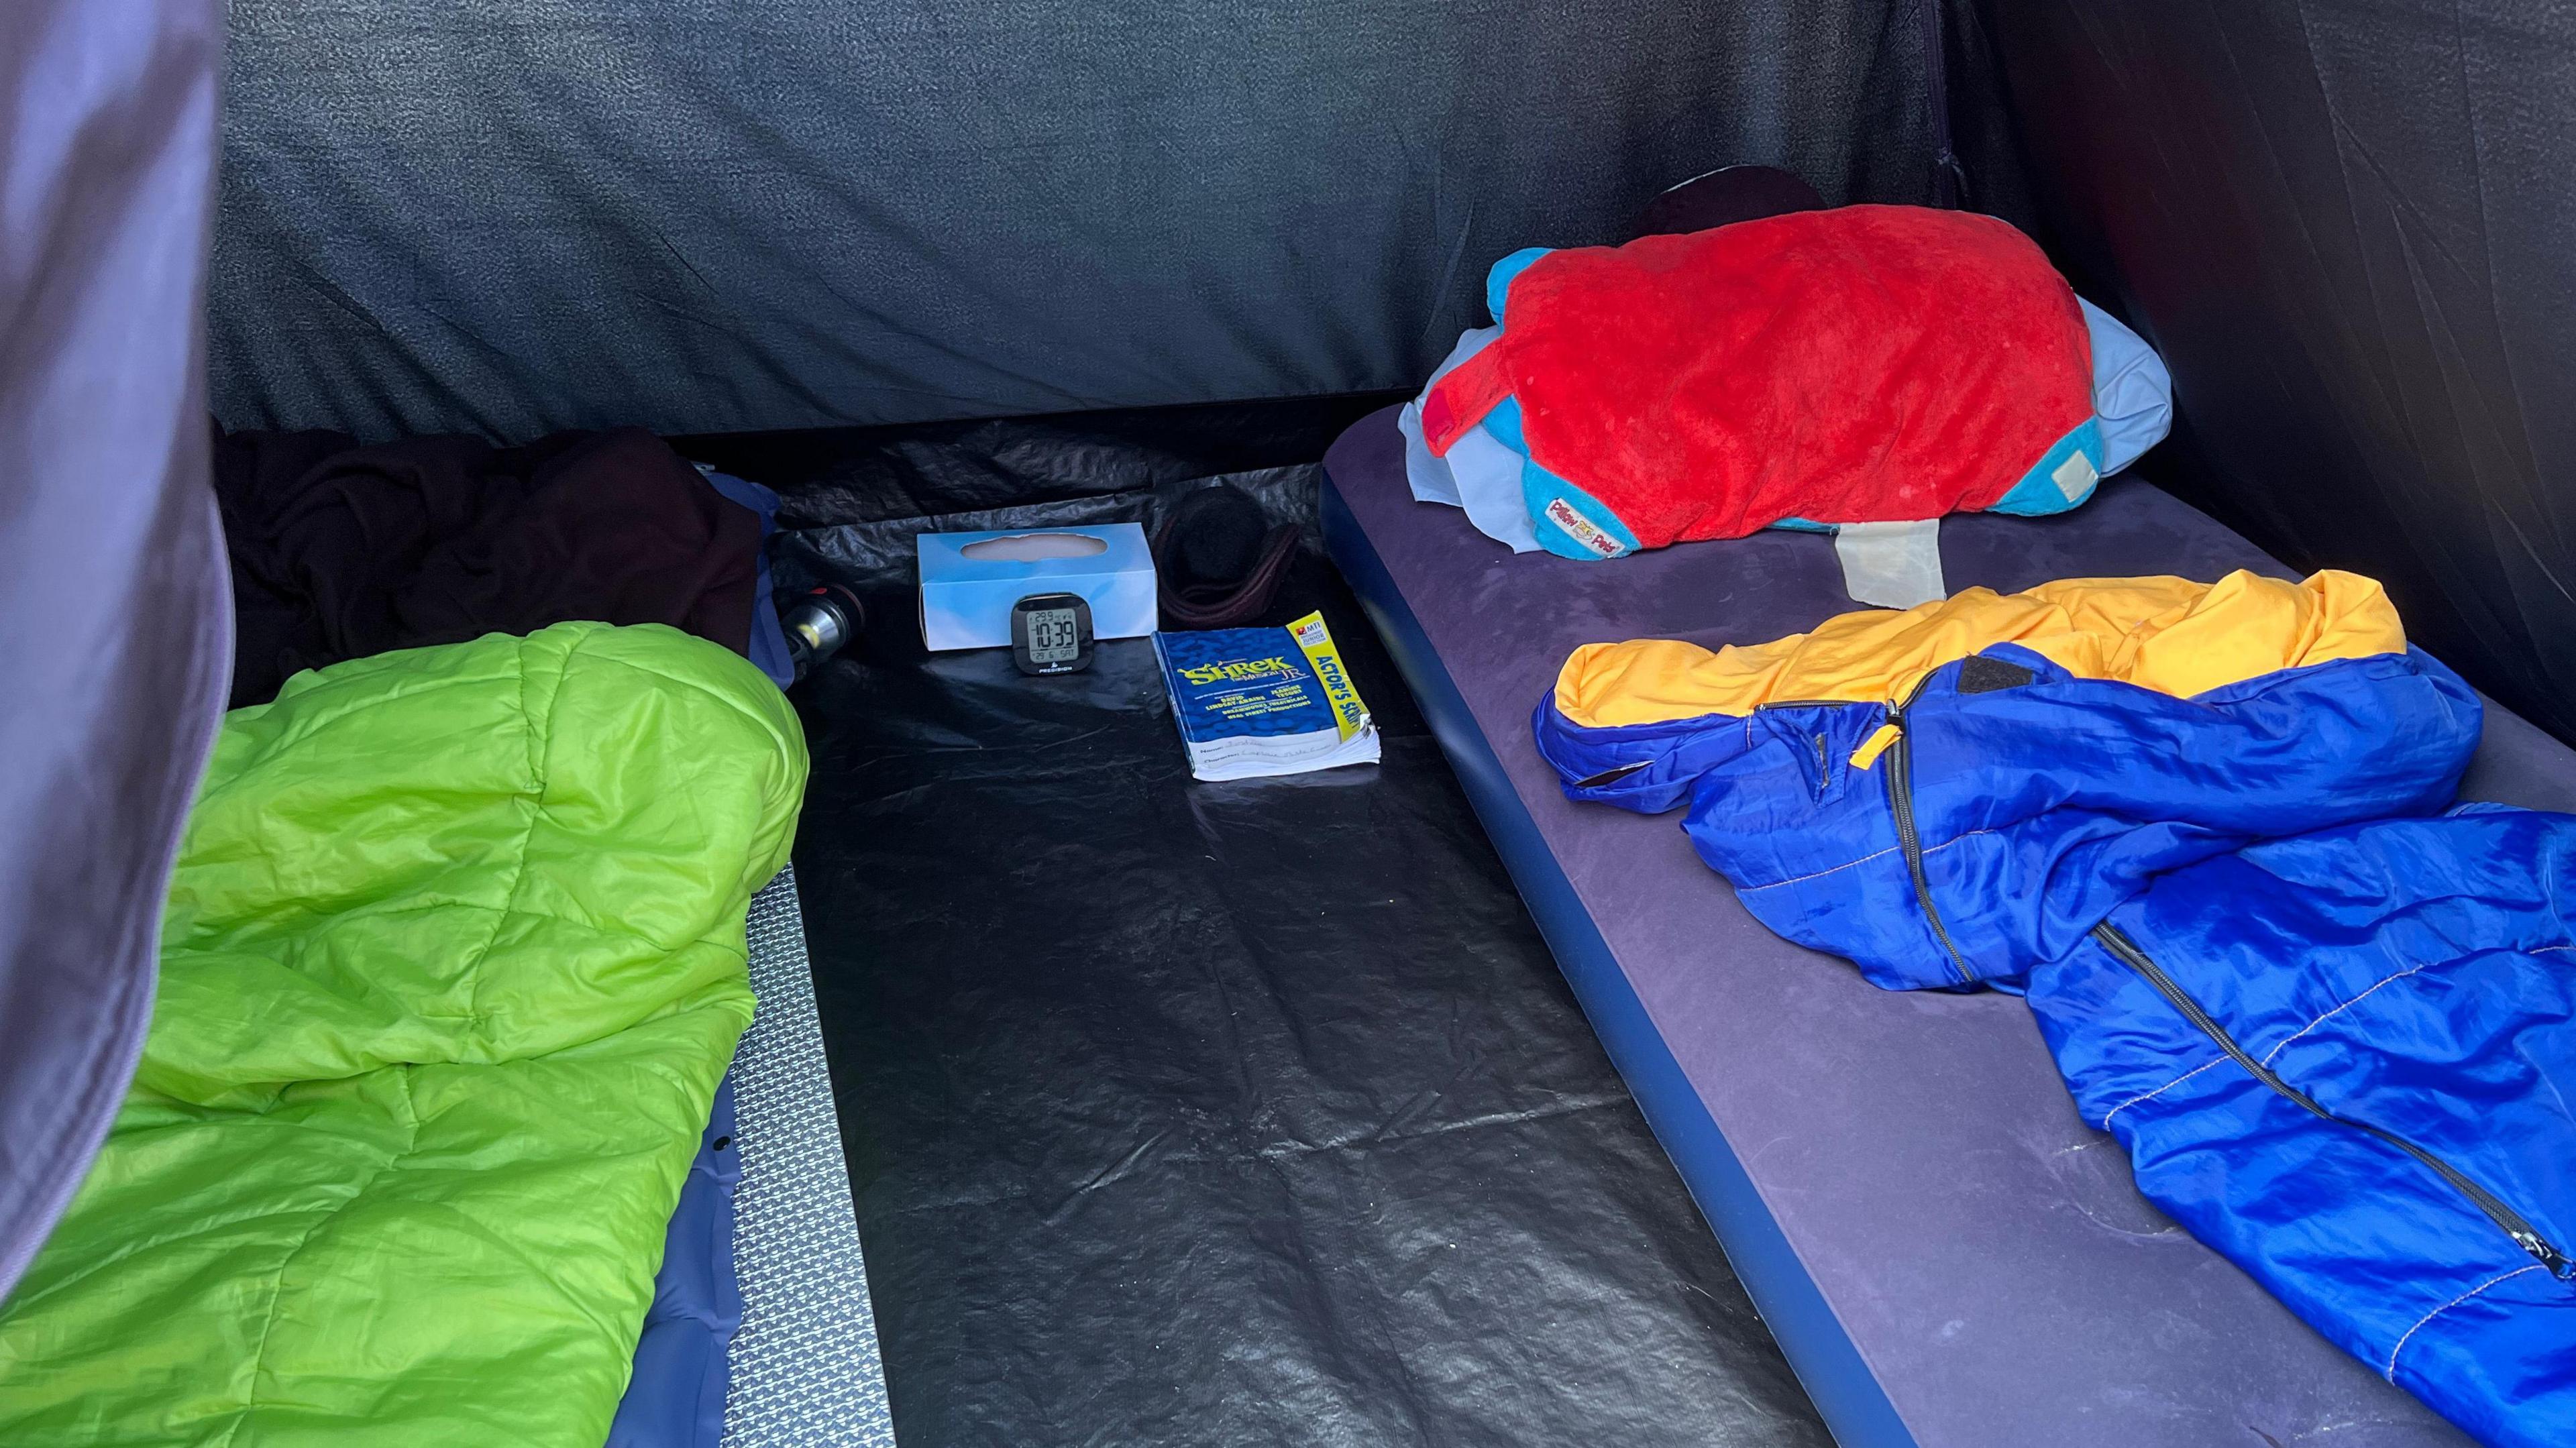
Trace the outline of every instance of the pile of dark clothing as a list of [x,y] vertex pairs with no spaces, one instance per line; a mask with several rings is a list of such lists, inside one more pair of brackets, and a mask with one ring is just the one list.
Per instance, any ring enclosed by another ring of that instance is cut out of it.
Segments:
[[522,635],[568,620],[668,624],[724,645],[768,667],[776,618],[769,614],[762,542],[777,501],[766,489],[696,468],[651,433],[633,428],[559,435],[505,449],[468,437],[427,437],[363,446],[344,434],[320,431],[216,435],[213,471],[231,558],[239,634],[230,706],[265,703],[299,670],[401,648],[466,641],[494,631]]

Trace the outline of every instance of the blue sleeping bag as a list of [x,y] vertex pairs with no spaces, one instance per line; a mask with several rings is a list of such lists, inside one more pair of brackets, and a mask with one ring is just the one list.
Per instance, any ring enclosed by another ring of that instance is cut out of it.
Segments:
[[[1851,655],[1902,633],[1903,616],[1876,615],[1878,631],[1796,657],[1579,654],[1537,714],[1539,744],[1574,796],[1654,813],[1688,801],[1685,832],[1756,917],[1789,939],[1847,957],[1885,989],[1992,987],[2024,994],[2086,1121],[2123,1142],[2143,1193],[2338,1344],[2487,1443],[2512,1448],[2576,1445],[2576,1028],[2576,817],[2478,805],[2448,808],[2481,729],[2479,700],[2450,670],[2412,647],[2306,663],[2179,695],[2067,667],[2065,636],[1955,646],[1897,671],[1888,697],[1792,698],[1690,714],[1686,688],[1799,690],[1815,656],[1855,678]],[[2114,633],[2094,654],[2124,660],[2138,651]],[[2316,631],[2275,607],[2290,636]]]
[[2032,974],[2027,998],[2087,1123],[2112,1132],[2129,1151],[2141,1190],[2188,1230],[2254,1276],[2327,1337],[2488,1444],[2529,1448],[2576,1443],[2576,1287],[2567,1253],[2576,1240],[2576,943],[2565,909],[2576,902],[2576,816],[2469,804],[2444,816],[2379,821],[2255,844],[2157,879],[2058,962]]

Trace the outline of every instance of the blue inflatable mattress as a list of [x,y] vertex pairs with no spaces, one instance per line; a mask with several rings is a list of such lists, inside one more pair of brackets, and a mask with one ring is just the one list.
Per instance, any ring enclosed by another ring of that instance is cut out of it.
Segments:
[[[2313,1444],[2325,1448],[2460,1448],[2463,1435],[2304,1326],[2240,1271],[2175,1227],[2138,1194],[2118,1144],[2082,1126],[2026,1008],[2010,996],[1874,990],[1845,963],[1784,942],[1755,922],[1690,850],[1677,821],[1567,802],[1531,742],[1529,715],[1569,651],[1581,643],[1663,635],[1715,646],[1775,639],[1852,608],[1825,539],[1779,531],[1646,553],[1606,565],[1503,550],[1454,509],[1412,500],[1393,408],[1354,425],[1326,458],[1326,544],[1380,629],[1595,1027],[1821,1411],[1844,1448],[2048,1448],[2095,1443],[2147,1448]],[[2169,573],[2209,580],[2238,567],[2291,575],[2239,536],[2148,484],[2107,485],[2087,508],[2046,520],[1962,514],[1941,526],[1948,583],[2016,590],[2059,577]],[[2576,754],[2492,704],[2467,797],[2576,811]]]

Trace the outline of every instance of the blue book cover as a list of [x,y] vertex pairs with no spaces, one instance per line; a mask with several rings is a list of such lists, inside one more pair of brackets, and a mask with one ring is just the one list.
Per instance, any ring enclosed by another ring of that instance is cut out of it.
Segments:
[[1177,721],[1186,740],[1202,745],[1222,740],[1331,733],[1347,739],[1367,725],[1367,712],[1350,685],[1319,613],[1282,627],[1158,633],[1154,636]]

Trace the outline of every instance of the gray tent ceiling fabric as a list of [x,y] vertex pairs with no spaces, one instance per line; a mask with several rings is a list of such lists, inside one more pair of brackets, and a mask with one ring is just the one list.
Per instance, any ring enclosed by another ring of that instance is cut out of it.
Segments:
[[0,91],[12,101],[0,142],[0,298],[0,549],[0,761],[0,1184],[0,1294],[13,1284],[76,1188],[125,1092],[151,1007],[162,908],[179,831],[218,722],[230,669],[230,594],[208,477],[200,306],[215,175],[220,0],[161,0],[149,6],[81,0],[14,0],[0,17]]
[[1481,310],[1485,268],[1523,245],[1601,243],[1658,190],[1725,163],[1768,162],[1810,179],[1832,200],[1928,200],[1931,178],[1918,0],[1750,0],[1716,7],[1657,0],[1318,0],[1289,6],[1225,0],[1144,6],[1039,0],[232,0],[221,217],[210,295],[215,407],[228,427],[332,426],[369,438],[449,429],[519,440],[556,428],[638,424],[673,434],[906,421],[1366,390],[1416,384]]

